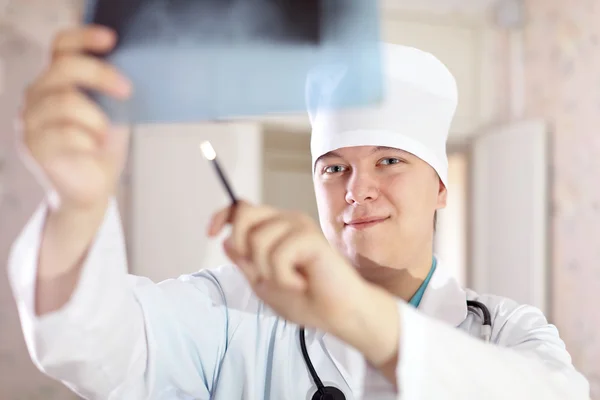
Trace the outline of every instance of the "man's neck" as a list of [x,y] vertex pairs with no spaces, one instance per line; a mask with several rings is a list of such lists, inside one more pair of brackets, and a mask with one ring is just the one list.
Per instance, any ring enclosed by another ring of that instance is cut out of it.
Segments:
[[419,257],[408,263],[410,266],[397,265],[397,266],[386,267],[378,265],[367,265],[361,262],[361,267],[357,269],[361,275],[368,281],[383,288],[396,297],[408,302],[413,297],[428,275],[432,266],[433,255],[431,251],[424,254],[422,252]]

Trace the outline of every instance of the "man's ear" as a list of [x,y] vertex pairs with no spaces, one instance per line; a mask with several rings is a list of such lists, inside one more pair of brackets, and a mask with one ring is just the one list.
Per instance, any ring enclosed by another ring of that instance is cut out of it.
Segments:
[[440,179],[439,182],[438,196],[437,209],[441,209],[446,207],[447,203],[447,191],[446,187]]

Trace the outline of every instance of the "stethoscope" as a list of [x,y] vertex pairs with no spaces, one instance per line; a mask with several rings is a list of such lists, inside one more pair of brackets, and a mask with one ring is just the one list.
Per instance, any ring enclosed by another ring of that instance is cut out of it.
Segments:
[[[312,397],[311,400],[346,400],[344,393],[336,387],[324,385],[318,375],[312,363],[306,347],[305,336],[305,331],[304,327],[300,327],[299,334],[300,344],[304,360],[315,384],[317,386],[317,390]],[[479,309],[482,314],[481,316],[483,321],[480,334],[482,339],[486,342],[490,341],[492,327],[491,324],[491,315],[488,308],[483,303],[473,300],[467,300],[467,306],[468,310],[475,308]]]

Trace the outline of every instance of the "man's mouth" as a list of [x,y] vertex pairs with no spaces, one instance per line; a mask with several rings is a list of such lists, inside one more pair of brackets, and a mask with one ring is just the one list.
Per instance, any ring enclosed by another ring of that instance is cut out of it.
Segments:
[[353,219],[345,223],[345,227],[352,228],[352,229],[361,230],[366,229],[379,224],[387,220],[390,217],[367,217],[361,218]]

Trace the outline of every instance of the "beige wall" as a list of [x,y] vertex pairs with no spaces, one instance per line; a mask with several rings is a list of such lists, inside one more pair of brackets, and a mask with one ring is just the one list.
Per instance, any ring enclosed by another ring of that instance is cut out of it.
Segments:
[[230,204],[230,200],[213,167],[201,154],[199,144],[206,140],[210,141],[217,153],[220,165],[227,177],[236,195],[253,203],[261,203],[263,166],[262,131],[260,124],[251,122],[221,123],[213,124],[163,124],[138,127],[135,132],[131,158],[131,182],[128,186],[130,196],[129,209],[127,213],[128,239],[131,273],[148,277],[156,282],[194,272],[201,269],[230,263],[222,248],[222,240],[208,239],[205,234],[211,215],[218,210]]
[[545,117],[554,131],[553,150],[554,189],[553,194],[553,250],[552,254],[554,279],[553,288],[553,319],[559,327],[576,364],[591,379],[594,399],[600,399],[600,313],[596,310],[600,301],[600,184],[600,1],[578,0],[527,0],[528,25],[525,31],[526,77],[526,109],[527,115]]

